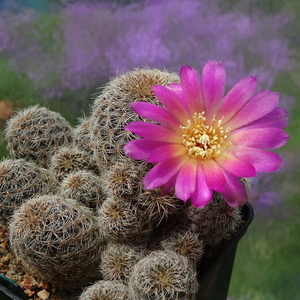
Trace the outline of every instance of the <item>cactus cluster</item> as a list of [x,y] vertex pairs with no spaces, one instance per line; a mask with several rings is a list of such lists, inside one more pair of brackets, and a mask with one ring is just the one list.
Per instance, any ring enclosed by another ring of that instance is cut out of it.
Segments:
[[139,69],[118,76],[106,85],[91,107],[91,115],[81,119],[74,129],[58,114],[37,106],[20,111],[7,122],[6,135],[13,159],[4,159],[0,164],[0,204],[1,214],[11,216],[9,227],[10,245],[17,258],[22,261],[26,269],[37,274],[58,287],[67,288],[74,286],[85,288],[78,300],[113,299],[135,300],[182,299],[194,299],[198,288],[197,269],[202,260],[211,253],[211,247],[221,245],[235,233],[241,224],[241,210],[231,208],[217,192],[208,207],[196,208],[178,199],[172,189],[168,195],[163,195],[161,189],[145,190],[142,179],[152,166],[144,161],[134,161],[124,155],[123,145],[136,136],[124,130],[125,125],[140,118],[130,109],[130,103],[137,101],[158,102],[151,89],[153,85],[166,85],[178,81],[178,75],[163,70]]

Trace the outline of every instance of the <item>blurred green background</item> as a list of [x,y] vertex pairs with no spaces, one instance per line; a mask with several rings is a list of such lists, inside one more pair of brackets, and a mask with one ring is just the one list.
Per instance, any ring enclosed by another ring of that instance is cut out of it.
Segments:
[[[300,162],[299,154],[300,146],[300,2],[296,0],[251,0],[206,1],[197,0],[175,1],[166,3],[169,15],[163,14],[164,22],[158,17],[166,10],[159,1],[91,1],[1,0],[0,5],[0,158],[9,156],[3,134],[6,120],[15,110],[39,103],[59,112],[75,127],[78,117],[89,114],[89,107],[102,86],[112,77],[125,70],[145,65],[171,69],[178,72],[178,66],[187,63],[200,70],[206,58],[223,60],[228,72],[229,82],[241,79],[234,76],[262,75],[262,87],[282,93],[282,106],[289,111],[289,124],[286,130],[291,137],[286,146],[276,151],[284,158],[284,166],[277,174],[263,175],[255,183],[249,199],[255,210],[255,218],[239,245],[229,293],[230,300],[275,300],[300,299],[300,233],[300,202],[299,198]],[[154,11],[157,4],[157,20],[141,23],[150,8]],[[201,12],[201,18],[193,15],[191,5]],[[181,14],[176,17],[176,5],[183,5]],[[144,27],[139,37],[135,31],[142,23]],[[186,18],[188,25],[183,25]],[[237,35],[230,30],[237,30]]]

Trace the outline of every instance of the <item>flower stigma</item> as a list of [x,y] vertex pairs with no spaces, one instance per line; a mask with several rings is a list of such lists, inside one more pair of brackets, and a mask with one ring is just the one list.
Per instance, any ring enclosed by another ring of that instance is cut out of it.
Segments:
[[193,123],[191,120],[187,120],[187,126],[181,126],[183,133],[183,143],[188,150],[188,154],[193,157],[198,158],[207,159],[216,157],[224,148],[230,144],[227,138],[231,128],[228,127],[226,130],[221,126],[223,119],[217,120],[213,115],[210,125],[205,124],[206,119],[205,116],[204,110],[202,113],[194,113],[193,118]]

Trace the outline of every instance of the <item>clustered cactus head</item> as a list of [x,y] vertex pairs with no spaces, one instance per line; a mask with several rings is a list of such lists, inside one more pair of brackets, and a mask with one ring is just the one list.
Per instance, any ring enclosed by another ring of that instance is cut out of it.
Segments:
[[172,251],[152,251],[149,255],[142,259],[134,266],[129,283],[129,287],[133,295],[135,300],[150,300],[157,299],[172,300],[176,299],[181,300],[190,300],[195,299],[195,295],[198,289],[198,284],[196,276],[196,272],[191,266],[187,259],[183,256],[179,255]]
[[72,172],[82,170],[86,170],[94,172],[94,174],[99,174],[99,169],[91,158],[89,154],[80,150],[72,146],[67,147],[62,147],[52,156],[50,161],[49,168],[57,177],[60,182],[66,175]]
[[175,215],[181,212],[183,207],[183,203],[176,197],[174,193],[171,192],[167,195],[162,195],[162,191],[160,189],[146,190],[144,189],[140,194],[136,196],[135,201],[138,206],[155,226],[159,225],[161,221],[166,220],[171,216]]
[[64,177],[61,183],[59,188],[59,192],[63,197],[77,200],[79,204],[80,203],[90,208],[97,210],[102,204],[106,197],[103,192],[99,176],[98,176],[91,172],[83,170],[72,172]]
[[91,126],[89,117],[82,117],[84,118],[79,118],[79,124],[75,127],[73,132],[74,136],[74,140],[73,141],[75,146],[80,150],[88,153],[93,156],[93,149],[91,145],[90,130],[90,126]]
[[24,159],[3,159],[0,163],[0,214],[7,220],[20,205],[37,194],[41,195],[53,192],[57,189],[57,182],[54,175],[50,172],[32,162],[25,161]]
[[199,234],[190,230],[188,231],[183,231],[175,232],[167,238],[161,241],[161,245],[164,250],[169,250],[173,251],[178,254],[187,257],[190,262],[197,263],[202,257],[204,253],[204,244],[202,239],[200,241]]
[[201,239],[207,244],[212,246],[218,244],[224,240],[228,240],[235,234],[236,234],[241,225],[242,220],[242,216],[240,208],[236,208],[231,206],[226,202],[221,194],[215,192],[213,198],[210,203],[206,206],[197,208],[193,206],[189,206],[186,210],[186,217],[192,222],[191,227],[194,232],[198,233]]
[[84,286],[93,279],[99,278],[100,274],[97,271],[97,266],[104,243],[104,239],[99,227],[97,219],[93,216],[92,211],[88,208],[78,204],[75,200],[67,199],[54,195],[44,195],[44,196],[33,198],[24,203],[15,213],[9,226],[10,242],[13,251],[18,259],[23,262],[30,271],[35,272],[45,279],[58,286],[69,287],[77,287]]
[[104,280],[117,280],[127,284],[129,280],[133,266],[143,257],[144,253],[142,249],[135,247],[131,245],[118,243],[109,243],[106,249],[102,252],[100,269]]
[[78,299],[79,300],[133,300],[130,294],[127,286],[120,282],[116,281],[110,281],[103,280],[95,282],[93,285],[88,286],[83,292]]
[[121,75],[110,81],[101,94],[96,98],[92,107],[91,122],[91,140],[94,151],[95,158],[100,166],[114,163],[121,158],[125,156],[123,151],[123,147],[126,142],[134,137],[134,135],[124,130],[125,125],[132,121],[141,119],[134,113],[130,107],[130,103],[137,101],[141,101],[157,103],[156,97],[150,88],[154,85],[167,85],[178,81],[178,74],[172,73],[156,69],[138,69],[134,71],[129,71]]
[[56,152],[59,147],[70,144],[73,139],[73,130],[67,121],[58,113],[51,111],[44,107],[40,107],[37,105],[19,111],[11,118],[7,121],[7,125],[5,129],[5,137],[8,143],[8,148],[13,158],[17,159],[22,158],[29,161],[33,161],[38,164],[44,167],[47,167],[52,156]]
[[134,203],[130,201],[124,201],[124,199],[116,198],[112,198],[108,197],[104,202],[98,212],[100,226],[107,238],[116,242],[134,244],[140,244],[145,243],[151,238],[153,230],[153,224],[149,220],[142,210]]
[[130,159],[124,159],[112,165],[103,172],[102,176],[102,182],[103,188],[106,194],[121,198],[126,199],[134,197],[140,194],[144,189],[143,184],[141,179],[145,173],[144,169],[145,169],[144,165],[140,165],[136,163]]

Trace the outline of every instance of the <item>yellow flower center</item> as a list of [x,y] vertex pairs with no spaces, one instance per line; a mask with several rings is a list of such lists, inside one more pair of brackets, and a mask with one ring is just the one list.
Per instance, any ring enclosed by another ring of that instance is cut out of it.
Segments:
[[189,120],[187,122],[187,126],[181,126],[183,133],[183,143],[188,150],[188,154],[194,157],[199,158],[206,159],[215,157],[230,143],[227,139],[229,133],[231,129],[229,127],[225,129],[221,126],[223,119],[217,120],[214,115],[210,124],[208,125],[205,124],[206,119],[205,116],[205,112],[200,113],[194,113],[193,117],[193,121]]

